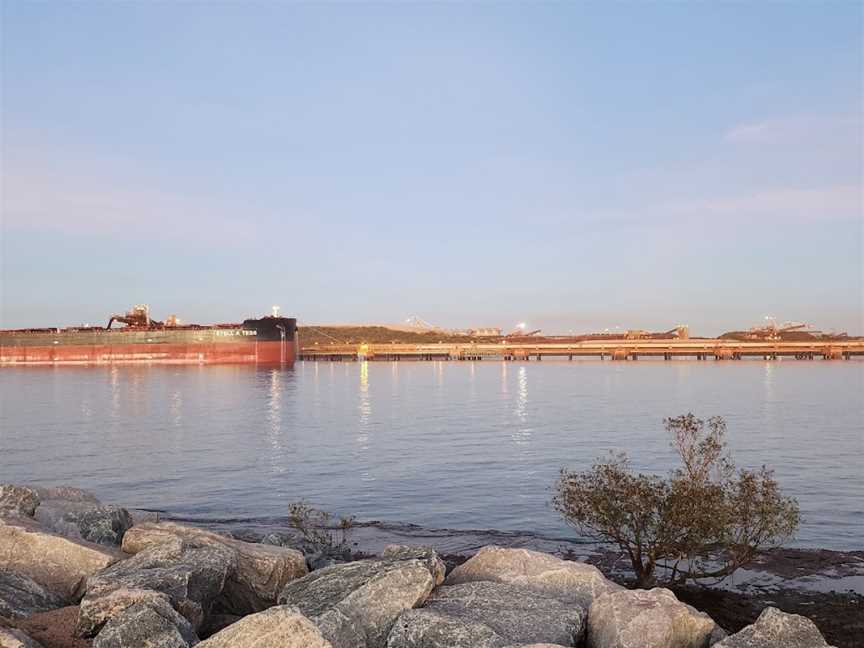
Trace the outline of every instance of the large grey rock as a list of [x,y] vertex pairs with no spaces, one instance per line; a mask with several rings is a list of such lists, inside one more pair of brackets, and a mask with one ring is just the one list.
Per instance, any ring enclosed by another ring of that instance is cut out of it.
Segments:
[[293,605],[303,614],[317,624],[325,638],[336,648],[371,648],[383,645],[392,624],[401,612],[423,603],[434,587],[435,579],[425,560],[384,560],[357,561],[325,567],[286,585],[279,597],[279,603]]
[[196,630],[202,624],[214,601],[221,593],[228,575],[236,566],[236,554],[226,547],[204,546],[174,538],[169,541],[140,552],[136,555],[103,571],[87,580],[85,597],[81,601],[77,632],[83,636],[93,636],[108,620],[136,603],[151,603],[162,593],[178,612],[188,619]]
[[392,544],[386,546],[383,551],[382,557],[389,560],[401,560],[416,559],[423,560],[426,564],[434,578],[436,586],[442,584],[444,580],[446,572],[446,567],[435,549],[429,546],[412,546],[406,545]]
[[768,607],[763,610],[756,622],[736,633],[715,644],[714,648],[816,648],[829,646],[813,622],[805,617],[798,615],[785,613],[773,607]]
[[65,604],[64,598],[47,589],[29,577],[9,570],[0,570],[0,617],[15,618],[22,618],[38,612],[42,612],[61,607]]
[[174,610],[165,598],[158,598],[147,602],[136,603],[114,616],[106,623],[93,642],[93,648],[188,648],[197,644],[198,639],[188,621]]
[[41,644],[30,637],[20,630],[11,628],[0,627],[0,648],[44,648]]
[[57,487],[36,487],[41,502],[35,512],[35,518],[46,528],[66,536],[85,540],[109,546],[119,546],[126,530],[133,525],[132,517],[125,508],[111,505],[103,505],[93,493],[73,487],[61,486]]
[[40,500],[39,496],[35,489],[23,486],[18,486],[11,484],[0,484],[0,515],[19,515],[32,517],[39,504]]
[[279,594],[284,586],[294,579],[306,575],[308,571],[303,554],[295,549],[244,542],[202,529],[166,522],[137,524],[124,534],[122,547],[125,552],[135,554],[148,548],[179,538],[207,546],[228,548],[237,555],[236,565],[229,573],[220,606],[226,612],[243,615],[263,610],[275,604]]
[[250,615],[231,625],[199,644],[197,648],[332,648],[331,643],[324,638],[318,628],[295,608],[290,606],[276,606],[262,612]]
[[386,648],[500,648],[507,641],[484,623],[453,617],[426,609],[411,609],[399,615],[392,628],[387,639]]
[[81,593],[85,579],[121,559],[122,555],[119,551],[84,541],[65,537],[48,531],[32,519],[21,517],[0,517],[0,570],[10,570],[25,575],[63,598],[77,600]]
[[71,502],[84,502],[96,504],[100,504],[100,500],[90,491],[74,487],[66,486],[62,486],[46,487],[38,486],[34,488],[42,501],[49,500],[63,500]]
[[721,627],[715,623],[715,627],[710,636],[708,642],[708,646],[713,646],[719,642],[727,637],[727,632]]
[[74,501],[58,499],[43,500],[36,511],[35,517],[44,527],[66,536],[81,539],[108,546],[119,546],[125,533],[133,524],[131,516],[125,508],[83,501]]
[[252,542],[292,548],[303,553],[310,571],[340,563],[352,562],[354,559],[349,545],[345,543],[340,544],[319,539],[307,538],[296,532],[272,532],[262,536],[253,537],[253,534],[248,534],[244,537],[236,537]]
[[490,545],[483,548],[466,562],[454,569],[447,578],[446,583],[452,585],[469,582],[486,581],[505,583],[526,587],[544,595],[563,601],[575,602],[587,609],[595,598],[614,591],[621,591],[622,587],[610,581],[594,566],[579,562],[565,561],[545,553],[523,549],[511,549]]
[[496,648],[516,644],[544,643],[575,645],[584,635],[586,612],[581,606],[544,596],[526,587],[486,581],[439,587],[427,600],[422,608],[403,612],[394,624],[387,641],[387,648]]
[[660,587],[649,590],[621,590],[595,599],[589,610],[588,621],[588,645],[592,648],[707,648],[717,627],[709,616],[679,601],[671,591]]

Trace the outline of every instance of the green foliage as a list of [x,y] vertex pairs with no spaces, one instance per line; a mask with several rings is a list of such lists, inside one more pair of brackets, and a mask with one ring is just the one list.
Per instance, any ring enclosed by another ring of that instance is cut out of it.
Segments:
[[289,525],[299,533],[303,541],[317,550],[328,553],[341,551],[350,548],[350,537],[354,524],[355,516],[342,516],[333,525],[330,513],[314,508],[302,500],[289,505]]
[[771,471],[764,467],[756,471],[736,468],[727,450],[725,439],[725,422],[718,416],[704,421],[688,414],[663,421],[682,464],[666,478],[633,472],[625,453],[613,454],[587,471],[577,473],[562,469],[552,502],[564,519],[586,535],[617,544],[628,557],[641,587],[654,582],[656,567],[662,566],[670,569],[669,580],[680,582],[708,578],[723,579],[753,559],[759,550],[782,544],[793,537],[799,525],[799,508],[796,500],[783,496]]

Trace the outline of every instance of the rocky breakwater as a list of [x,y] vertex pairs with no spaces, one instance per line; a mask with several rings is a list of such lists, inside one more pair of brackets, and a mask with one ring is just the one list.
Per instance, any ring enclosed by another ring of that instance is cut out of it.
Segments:
[[[137,522],[130,511],[101,504],[88,494],[60,488],[50,492],[0,486],[0,638],[0,648],[143,648],[423,648],[552,648],[566,646],[593,648],[812,648],[827,645],[811,621],[768,607],[753,625],[729,637],[710,617],[681,602],[668,589],[628,590],[606,579],[595,567],[532,551],[488,546],[446,575],[445,565],[432,547],[389,546],[381,556],[339,563],[309,571],[307,557],[293,548],[252,543],[189,526],[151,520]],[[32,630],[53,625],[44,619],[60,612],[74,620],[67,636]],[[40,516],[42,501],[51,502]]]
[[286,583],[309,572],[302,552],[289,548],[247,543],[201,529],[157,521],[155,517],[100,503],[92,494],[72,488],[38,489],[8,485],[0,487],[0,626],[0,646],[14,645],[34,618],[62,608],[75,615],[74,634],[83,639],[77,645],[110,646],[190,646],[199,643],[199,634],[275,605]]
[[198,546],[229,550],[235,563],[228,573],[224,587],[220,594],[221,607],[229,614],[244,615],[264,610],[275,604],[279,594],[286,583],[307,573],[308,569],[304,555],[296,549],[241,541],[202,529],[164,522],[155,523],[145,522],[130,529],[123,538],[122,547],[124,552],[136,554],[169,541],[178,539]]
[[66,601],[80,597],[86,578],[123,558],[119,548],[100,545],[81,538],[80,534],[59,533],[34,518],[40,507],[41,498],[35,489],[7,485],[0,487],[0,583],[0,589],[27,590],[31,603],[21,606],[21,598],[0,606],[15,617],[49,604],[56,598]]

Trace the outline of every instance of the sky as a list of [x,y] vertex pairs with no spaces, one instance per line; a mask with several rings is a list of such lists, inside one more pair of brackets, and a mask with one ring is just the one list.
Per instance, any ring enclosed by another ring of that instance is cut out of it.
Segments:
[[518,321],[550,333],[625,328],[666,330],[682,323],[705,335],[748,328],[768,317],[809,323],[818,329],[864,333],[864,7],[861,3],[561,3],[17,2],[2,0],[0,328],[98,323],[136,303],[149,303],[153,315],[210,324],[267,313],[274,303],[304,323],[391,323],[415,316],[444,327],[514,326]]

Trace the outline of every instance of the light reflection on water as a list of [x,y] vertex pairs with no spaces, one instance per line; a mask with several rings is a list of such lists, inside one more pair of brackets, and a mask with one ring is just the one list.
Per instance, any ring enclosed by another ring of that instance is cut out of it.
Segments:
[[863,362],[645,362],[632,363],[601,361],[547,362],[300,363],[291,371],[244,367],[133,367],[41,369],[3,369],[0,373],[0,481],[67,483],[95,489],[105,500],[201,517],[284,517],[288,502],[304,498],[335,513],[436,527],[530,530],[561,536],[571,535],[547,504],[559,467],[584,468],[609,450],[627,450],[638,469],[665,473],[674,459],[662,429],[662,418],[690,411],[702,416],[721,415],[727,417],[730,444],[740,465],[772,465],[785,489],[800,499],[805,519],[798,545],[846,549],[862,548],[864,483],[860,468],[864,443]]
[[528,424],[528,369],[524,366],[520,366],[518,371],[517,395],[514,413],[517,423],[517,425],[512,435],[513,442],[517,445],[527,445],[531,439],[531,429]]
[[272,368],[269,372],[269,388],[268,411],[267,415],[268,423],[269,442],[271,447],[270,464],[274,472],[284,472],[287,468],[284,456],[282,437],[284,433],[281,402],[283,394],[282,385],[283,372]]
[[[356,436],[356,441],[359,451],[358,459],[362,462],[362,456],[369,450],[370,444],[370,422],[372,415],[372,406],[369,391],[369,361],[360,361],[359,382],[358,417],[358,432]],[[375,480],[368,467],[361,472],[361,481],[367,482]]]

